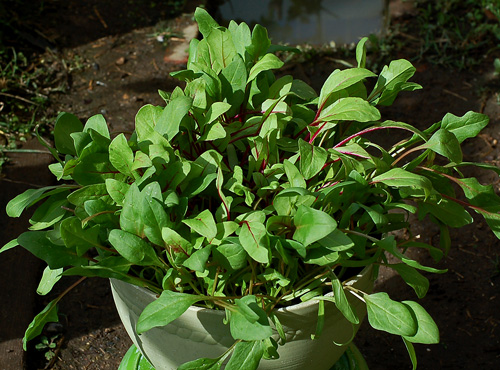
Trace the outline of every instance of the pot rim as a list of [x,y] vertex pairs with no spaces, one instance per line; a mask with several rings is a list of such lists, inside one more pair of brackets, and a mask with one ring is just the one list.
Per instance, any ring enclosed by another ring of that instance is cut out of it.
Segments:
[[[275,309],[275,311],[280,313],[287,312],[289,313],[294,311],[303,309],[313,305],[315,305],[319,302],[313,298],[309,300],[292,305]],[[344,284],[351,286],[358,282],[361,278],[371,274],[373,265],[369,265],[364,267],[362,271],[358,274],[348,279]],[[191,306],[187,309],[195,313],[208,310],[218,315],[225,316],[226,314],[224,310],[217,310],[204,307],[195,306]],[[150,290],[144,287],[139,286],[130,284],[133,287],[147,294],[156,300],[158,296]],[[122,282],[125,284],[129,284],[120,280],[111,278],[110,280],[115,281]],[[330,292],[324,295],[327,296],[333,296],[333,292]]]

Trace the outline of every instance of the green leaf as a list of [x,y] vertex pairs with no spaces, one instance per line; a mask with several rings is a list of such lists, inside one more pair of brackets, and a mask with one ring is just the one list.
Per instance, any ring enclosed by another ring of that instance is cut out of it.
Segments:
[[[6,207],[6,212],[9,217],[19,217],[26,208],[32,205],[50,194],[47,194],[48,191],[57,188],[57,186],[50,186],[37,189],[29,189],[22,193],[18,195],[9,202]],[[64,191],[67,189],[61,189],[58,191]]]
[[214,359],[206,358],[201,358],[196,360],[185,363],[178,367],[177,370],[220,370],[222,365],[222,360],[219,358]]
[[321,89],[318,104],[318,109],[323,109],[323,107],[332,94],[341,90],[343,90],[369,77],[375,77],[376,75],[372,72],[366,69],[362,68],[351,68],[343,70],[336,70],[332,72],[323,85]]
[[277,359],[280,357],[278,352],[277,351],[279,345],[273,337],[269,337],[262,341],[263,350],[264,352],[262,358],[268,360],[272,360]]
[[149,156],[141,151],[136,151],[135,155],[131,170],[133,171],[140,168],[148,168],[152,166],[153,164]]
[[317,339],[320,337],[323,330],[325,320],[324,309],[325,311],[324,304],[325,304],[324,300],[320,300],[318,303],[318,317],[317,322],[316,329],[314,334],[311,334],[311,338],[312,340]]
[[185,239],[175,231],[169,228],[165,227],[162,230],[162,236],[165,243],[168,247],[172,248],[175,252],[180,252],[179,249],[187,253],[192,247],[191,243]]
[[453,133],[456,137],[459,143],[462,143],[465,139],[469,138],[476,137],[481,130],[486,127],[489,121],[489,117],[483,114],[478,113],[469,111],[461,117],[456,116],[450,113],[447,113],[442,120],[441,124],[441,128]]
[[77,155],[74,142],[71,134],[75,132],[81,132],[83,129],[83,125],[79,119],[75,115],[68,113],[61,112],[57,117],[56,122],[54,128],[54,139],[55,145],[57,149],[60,153],[64,154]]
[[309,101],[316,98],[317,94],[315,90],[305,82],[304,81],[295,79],[292,83],[290,91],[290,95],[294,95],[304,100]]
[[[242,22],[239,24],[231,20],[228,27],[229,32],[231,32],[232,37],[234,45],[236,49],[242,60],[246,57],[246,48],[252,45],[252,37],[250,29],[246,23]],[[245,73],[246,76],[246,70]]]
[[460,205],[453,201],[443,198],[438,201],[429,198],[428,200],[419,202],[418,201],[419,219],[423,219],[425,215],[429,213],[450,227],[459,228],[472,223],[474,218]]
[[118,279],[131,284],[139,286],[144,286],[144,281],[127,274],[132,264],[124,258],[120,256],[111,256],[103,259],[97,263],[87,266],[81,266],[68,269],[64,271],[63,276],[74,276],[99,277],[108,279],[111,278]]
[[152,246],[146,241],[135,235],[119,229],[113,229],[109,234],[109,241],[119,254],[129,261],[134,264],[147,266],[152,264],[158,266],[162,266],[156,255],[156,252]]
[[200,140],[211,141],[225,138],[227,135],[226,131],[220,122],[216,122],[211,125],[210,126]]
[[[205,108],[206,104],[204,101],[210,99],[218,100],[222,99],[220,95],[221,93],[221,82],[216,71],[212,69],[210,65],[205,64],[201,63],[193,62],[192,67],[197,71],[201,72],[201,76],[200,79],[195,80],[188,85],[189,86],[194,85],[192,84],[197,83],[197,89],[194,91],[191,90],[191,95],[193,99],[197,99],[197,95],[200,95],[199,99],[196,106]],[[207,45],[202,42],[200,42],[200,45]],[[187,93],[189,89],[186,89],[186,95]],[[207,51],[208,54],[208,48]]]
[[186,187],[183,193],[188,197],[192,197],[200,193],[206,189],[217,177],[217,173],[209,173],[204,176],[200,177],[199,176],[193,179],[189,179]]
[[247,265],[247,254],[245,250],[236,238],[234,242],[232,238],[223,241],[221,245],[217,246],[213,251],[214,260],[215,259],[221,263],[227,270],[234,271],[243,268]]
[[399,251],[396,244],[395,237],[391,235],[375,243],[379,246],[401,260],[404,263],[414,268],[429,272],[436,273],[444,273],[448,270],[441,270],[421,265],[420,263],[408,257]]
[[119,179],[123,178],[123,174],[117,174],[118,171],[114,168],[109,160],[109,156],[108,153],[92,153],[87,155],[75,166],[72,177],[79,185],[88,185],[102,183],[108,178],[114,178]]
[[372,103],[382,105],[391,105],[399,92],[406,90],[414,90],[422,87],[417,84],[406,84],[407,80],[413,76],[416,70],[410,62],[401,58],[400,60],[391,61],[389,66],[385,66],[380,74],[376,84],[372,92],[369,97]]
[[66,198],[69,191],[57,193],[51,196],[41,205],[36,209],[33,215],[29,221],[33,225],[28,229],[33,230],[41,230],[51,226],[60,221],[65,215],[67,211],[64,207],[65,205],[67,208],[68,203]]
[[77,256],[76,252],[71,250],[65,246],[53,244],[47,237],[47,232],[43,231],[31,231],[21,234],[17,239],[19,244],[24,248],[37,257],[45,261],[51,269],[56,269],[69,266],[76,266],[88,264],[88,260],[84,258]]
[[256,78],[259,73],[269,70],[274,69],[278,69],[282,67],[284,63],[276,56],[273,54],[265,54],[263,58],[258,61],[251,69],[247,80],[247,84]]
[[385,331],[392,334],[407,336],[414,336],[417,332],[417,323],[413,315],[413,311],[406,305],[402,303],[391,300],[386,292],[380,292],[363,296],[366,302],[368,318],[370,325],[375,329]]
[[89,146],[90,143],[91,145],[92,140],[91,135],[86,132],[74,132],[70,134],[70,135],[73,140],[76,153],[76,154],[79,158],[82,154],[83,150]]
[[115,203],[119,206],[123,206],[124,202],[125,196],[130,187],[130,185],[126,183],[112,179],[106,179],[105,184],[106,190],[109,194]]
[[230,359],[225,368],[225,370],[256,370],[264,354],[264,349],[260,340],[248,341],[250,342],[242,341],[237,343],[232,354]]
[[406,347],[412,363],[412,370],[416,370],[417,368],[417,359],[414,347],[412,343],[403,337],[402,338]]
[[411,187],[417,189],[422,189],[426,194],[430,194],[432,190],[432,184],[429,179],[423,176],[418,175],[400,168],[394,168],[373,178],[372,181],[374,183],[382,183],[388,186],[399,188],[400,187]]
[[476,178],[465,178],[457,181],[470,203],[474,206],[473,209],[484,217],[486,221],[495,235],[500,239],[500,197],[497,196],[492,185],[481,185]]
[[135,129],[139,141],[143,141],[147,140],[152,142],[154,144],[164,145],[164,146],[168,147],[168,141],[159,133],[155,131],[155,127],[160,120],[164,111],[163,107],[154,106],[149,104],[142,107],[137,113],[135,119]]
[[223,114],[227,112],[231,107],[231,105],[227,103],[223,102],[216,102],[211,105],[206,114],[205,120],[206,118],[205,124],[210,124]]
[[291,187],[302,188],[306,189],[307,185],[306,182],[304,178],[297,168],[293,163],[286,159],[283,161],[285,172]]
[[432,318],[423,307],[419,304],[413,301],[403,301],[402,303],[408,306],[413,313],[416,318],[418,326],[416,334],[412,336],[404,336],[404,338],[410,342],[414,343],[429,344],[434,344],[439,343],[439,330],[436,324]]
[[263,223],[253,221],[242,221],[239,236],[239,240],[242,246],[251,258],[258,262],[266,264],[269,262],[269,251],[268,246],[269,242],[266,229]]
[[500,209],[500,197],[496,195],[495,190],[492,185],[484,185],[480,184],[476,178],[463,178],[456,181],[463,191],[466,198],[470,201],[472,205],[496,212]]
[[182,264],[187,268],[198,272],[203,273],[207,267],[206,265],[211,252],[211,246],[209,245],[203,248],[196,251],[187,258]]
[[47,265],[44,270],[40,281],[37,290],[36,290],[39,295],[45,295],[49,293],[52,289],[55,284],[59,281],[62,276],[63,268],[52,269]]
[[339,252],[351,249],[354,245],[354,243],[348,236],[338,229],[335,230],[323,238],[318,240],[319,244],[329,249],[330,250]]
[[6,251],[11,249],[14,248],[19,245],[19,244],[17,240],[18,239],[14,239],[12,240],[6,244],[1,248],[0,249],[0,253],[6,252]]
[[334,296],[335,304],[338,309],[348,321],[354,324],[359,324],[359,319],[356,313],[352,308],[345,294],[343,285],[342,284],[332,269],[330,275],[332,286]]
[[259,315],[250,308],[247,304],[249,302],[253,302],[256,300],[250,300],[252,299],[246,300],[236,299],[235,302],[238,312],[244,315],[246,320],[253,324],[254,323],[259,320]]
[[323,211],[314,209],[303,205],[299,205],[293,221],[296,229],[293,235],[293,238],[301,243],[306,247],[311,244],[325,237],[336,229],[337,225],[336,221],[329,215]]
[[162,232],[162,228],[165,226],[172,226],[173,224],[166,212],[163,204],[162,191],[159,184],[156,181],[147,185],[143,190],[141,194],[142,196],[142,203],[138,205],[142,219],[144,223],[144,234],[151,242],[157,245],[163,245]]
[[454,134],[444,129],[438,129],[426,143],[418,147],[420,149],[430,149],[436,153],[441,155],[453,162],[458,163],[462,162],[463,157],[459,141]]
[[267,29],[258,24],[256,24],[252,32],[251,37],[251,44],[245,48],[250,55],[253,59],[253,61],[256,61],[266,53],[271,45],[271,41],[268,36]]
[[183,314],[188,308],[204,298],[203,296],[193,295],[166,290],[161,293],[160,297],[151,303],[143,310],[138,319],[136,330],[139,335],[155,327],[165,326]]
[[105,119],[103,115],[99,114],[93,116],[88,119],[85,125],[83,130],[84,132],[88,132],[91,136],[93,135],[92,130],[96,132],[100,135],[110,140],[110,136],[108,127]]
[[215,21],[205,9],[198,7],[197,7],[194,14],[194,17],[198,25],[199,30],[202,35],[206,38],[211,34],[212,29],[219,27],[218,23]]
[[26,352],[27,348],[27,341],[31,340],[41,334],[44,327],[46,323],[59,321],[57,310],[57,302],[60,300],[57,298],[50,302],[33,320],[29,325],[24,335],[23,340],[23,348]]
[[109,200],[109,196],[106,190],[105,184],[94,184],[86,186],[76,190],[69,194],[67,198],[70,203],[76,206],[83,206],[86,201],[91,200],[101,200],[105,201],[105,202]]
[[143,218],[144,210],[143,206],[144,202],[144,195],[139,190],[138,186],[135,183],[131,185],[124,198],[122,211],[120,217],[120,226],[123,230],[134,234],[140,237],[145,237],[144,229],[145,227]]
[[212,69],[218,73],[224,68],[230,64],[237,53],[235,46],[234,46],[231,33],[227,30],[223,31],[219,29],[212,29],[209,35],[206,39],[208,43],[210,55]]
[[363,37],[358,43],[356,47],[356,59],[358,64],[358,68],[364,68],[366,64],[366,42],[368,41],[368,37]]
[[231,116],[237,113],[241,104],[243,103],[247,77],[247,71],[242,57],[236,56],[233,60],[227,67],[223,69],[219,77],[221,81],[222,95],[226,97],[227,101],[230,105],[232,107],[229,114]]
[[124,134],[120,134],[114,138],[110,145],[109,150],[109,159],[112,165],[119,171],[124,174],[128,176],[133,176],[133,172],[132,167],[134,163],[134,155],[132,150],[128,144],[127,140]]
[[83,229],[81,220],[76,217],[70,217],[61,222],[60,230],[62,238],[67,248],[76,252],[78,256],[81,256],[87,252],[91,247],[99,247],[100,243],[98,242],[99,232],[99,228],[97,225],[90,228]]
[[195,217],[188,219],[182,220],[182,222],[191,228],[192,232],[195,232],[202,236],[206,237],[209,242],[216,237],[217,232],[217,228],[214,217],[211,212],[207,208]]
[[171,100],[160,116],[154,129],[161,135],[166,137],[168,140],[172,140],[173,138],[179,131],[180,124],[182,120],[188,113],[193,103],[193,99],[189,97],[184,96],[180,96],[175,99]]
[[279,192],[276,196],[273,201],[273,205],[276,211],[279,216],[290,216],[294,214],[297,206],[301,204],[307,206],[311,206],[317,198],[306,189],[301,187],[290,187]]
[[[239,305],[235,306],[230,312],[230,328],[231,334],[234,339],[239,339],[248,341],[261,340],[268,338],[272,335],[272,330],[269,323],[269,320],[264,310],[257,304],[256,297],[252,295],[248,295],[234,301],[239,301]],[[253,315],[251,320],[249,320],[249,314],[240,307],[242,305],[246,306],[248,310],[252,311]]]
[[397,271],[398,273],[408,285],[412,287],[419,298],[424,298],[429,288],[429,280],[424,276],[419,273],[415,268],[403,263],[398,264],[391,264],[387,266]]
[[310,144],[300,138],[298,141],[300,157],[300,170],[305,180],[309,180],[321,171],[328,157],[328,153],[324,148]]
[[336,102],[325,107],[321,112],[318,118],[319,121],[348,121],[367,122],[380,120],[381,116],[377,108],[371,105],[364,99],[357,97],[346,97],[338,99]]
[[[327,248],[321,246],[319,247],[312,248],[307,251],[307,255],[303,262],[309,264],[313,264],[321,266],[325,266],[330,265],[330,266],[339,261],[341,257],[340,258],[339,252],[332,251]],[[300,256],[300,252],[298,251],[298,252]]]
[[366,213],[371,219],[377,228],[380,228],[386,226],[389,222],[387,215],[383,213],[384,211],[379,208],[379,210],[375,210],[360,203],[358,205],[366,211]]

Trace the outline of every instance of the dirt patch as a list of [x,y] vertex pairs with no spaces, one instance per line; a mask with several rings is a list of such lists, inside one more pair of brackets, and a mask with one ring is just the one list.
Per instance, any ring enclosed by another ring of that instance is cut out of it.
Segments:
[[[451,232],[453,246],[448,257],[436,266],[450,270],[444,275],[427,275],[431,284],[427,297],[419,302],[433,315],[441,331],[441,343],[437,345],[416,345],[419,369],[496,369],[500,367],[500,310],[500,243],[479,218],[475,225]],[[106,36],[100,33],[88,34],[89,39],[83,40],[72,39],[83,35],[60,35],[53,40],[65,40],[61,45],[74,47],[64,49],[64,53],[81,55],[87,67],[74,76],[70,91],[57,97],[53,109],[71,112],[84,119],[96,114],[104,114],[113,132],[132,131],[136,111],[145,104],[163,104],[156,90],[171,90],[179,83],[168,76],[169,72],[182,68],[184,33],[192,24],[192,18],[188,15],[171,20],[167,26],[175,36],[167,44],[155,35],[159,29],[150,24],[140,29],[121,29]],[[448,112],[460,116],[470,110],[484,112],[490,116],[491,123],[478,138],[466,142],[464,148],[466,160],[478,160],[497,165],[499,160],[500,121],[499,88],[492,74],[492,55],[474,73],[444,70],[420,61],[416,66],[418,71],[413,80],[424,86],[423,90],[402,94],[391,107],[385,108],[382,112],[385,118],[410,123],[422,129],[439,120]],[[53,328],[64,336],[53,369],[115,369],[131,343],[119,321],[107,281],[88,279],[77,287],[60,305],[61,326]],[[365,322],[356,339],[356,343],[366,359],[371,370],[384,369],[411,369],[403,343],[399,338],[371,329]],[[318,88],[333,69],[342,67],[330,58],[314,57],[305,62],[291,66],[287,71]],[[115,19],[99,7],[98,2],[88,2],[80,14],[66,19],[58,32],[68,33],[72,21],[77,30],[72,33],[81,33],[87,19],[89,28],[104,28],[98,14],[106,21]],[[415,299],[413,292],[388,270],[382,270],[376,289],[383,288],[394,299]],[[467,167],[468,174],[478,177],[483,184],[494,184],[495,190],[499,191],[499,177],[492,172]],[[435,226],[424,223],[419,230],[420,237],[426,242],[438,243]],[[42,366],[36,351],[31,349],[30,370]],[[40,308],[56,295],[58,291],[39,301]],[[413,58],[412,50],[407,50],[400,57]],[[74,281],[70,279],[57,289],[62,290]],[[422,263],[432,263],[426,255],[421,255]],[[171,59],[176,46],[181,56]]]

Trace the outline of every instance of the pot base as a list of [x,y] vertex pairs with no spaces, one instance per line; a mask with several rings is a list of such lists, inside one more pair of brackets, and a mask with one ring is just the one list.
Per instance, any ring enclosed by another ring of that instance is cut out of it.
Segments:
[[[340,359],[336,362],[330,370],[369,370],[367,365],[363,357],[357,347],[351,343]],[[140,352],[135,345],[132,345],[127,352],[121,362],[118,370],[155,370],[153,366],[148,361]]]

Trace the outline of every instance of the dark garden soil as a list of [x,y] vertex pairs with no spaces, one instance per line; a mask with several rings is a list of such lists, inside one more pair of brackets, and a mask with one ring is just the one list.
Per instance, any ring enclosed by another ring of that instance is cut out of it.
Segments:
[[[83,120],[101,112],[106,118],[113,133],[132,131],[135,113],[144,104],[163,104],[156,90],[172,90],[178,83],[167,75],[171,71],[184,68],[187,41],[196,35],[190,14],[178,16],[158,25],[159,21],[169,16],[170,12],[157,4],[151,9],[137,6],[138,1],[88,1],[82,6],[78,0],[64,2],[49,0],[44,2],[47,9],[39,23],[28,24],[30,30],[58,48],[58,52],[67,58],[79,56],[83,65],[79,72],[73,74],[68,92],[51,95],[53,112],[66,111],[76,114]],[[419,369],[500,369],[500,243],[488,229],[484,222],[478,218],[475,225],[452,231],[453,246],[447,258],[436,265],[449,271],[443,275],[427,275],[430,280],[430,291],[421,302],[436,320],[441,332],[441,344],[416,346]],[[416,62],[417,72],[413,80],[424,86],[423,90],[402,94],[393,106],[382,111],[386,118],[410,123],[422,129],[439,120],[448,112],[460,116],[472,109],[489,115],[491,123],[478,138],[466,142],[464,148],[465,159],[500,165],[500,82],[493,74],[493,56],[489,55],[473,72],[449,70],[420,61]],[[48,328],[48,336],[58,334],[56,356],[50,365],[51,369],[115,370],[131,343],[120,322],[113,304],[108,281],[88,278],[64,298],[59,307],[61,322]],[[401,339],[372,329],[364,323],[355,341],[365,358],[371,370],[411,369],[410,361]],[[0,181],[1,209],[10,197],[26,188],[26,184],[45,185],[52,181],[47,175],[46,161],[37,162],[26,153],[26,157],[18,156],[7,166]],[[291,65],[286,71],[318,88],[333,69],[343,67],[335,61],[339,56],[311,56],[305,61]],[[26,272],[14,277],[0,274],[2,305],[7,305],[13,295],[30,297],[33,285]],[[412,290],[389,271],[382,270],[375,289],[382,287],[394,299],[416,299]],[[8,220],[2,210],[0,215],[1,241],[6,242],[15,237],[26,224],[26,219],[19,221]],[[496,191],[500,191],[500,179],[494,173],[465,168],[468,175],[478,177],[483,184],[493,184]],[[436,227],[426,223],[418,230],[422,241],[438,244]],[[32,347],[28,351],[27,370],[45,367],[43,356]],[[55,293],[37,299],[35,310],[41,310],[42,306],[78,279],[66,279]],[[22,332],[32,316],[17,319],[23,324],[19,337],[0,331],[0,343],[22,337]],[[2,310],[0,330],[15,321],[17,312],[7,315]],[[391,58],[413,58],[414,50],[404,48]],[[0,353],[0,369],[5,358],[19,349],[14,346],[10,353]],[[175,37],[159,42],[167,27]],[[27,268],[39,271],[40,267],[33,260]],[[198,1],[190,1],[185,11],[190,12]],[[33,303],[27,298],[19,304],[25,308]],[[423,253],[420,261],[433,264]],[[408,21],[408,15],[400,14],[399,21]],[[17,260],[26,257],[21,253],[10,258]]]

